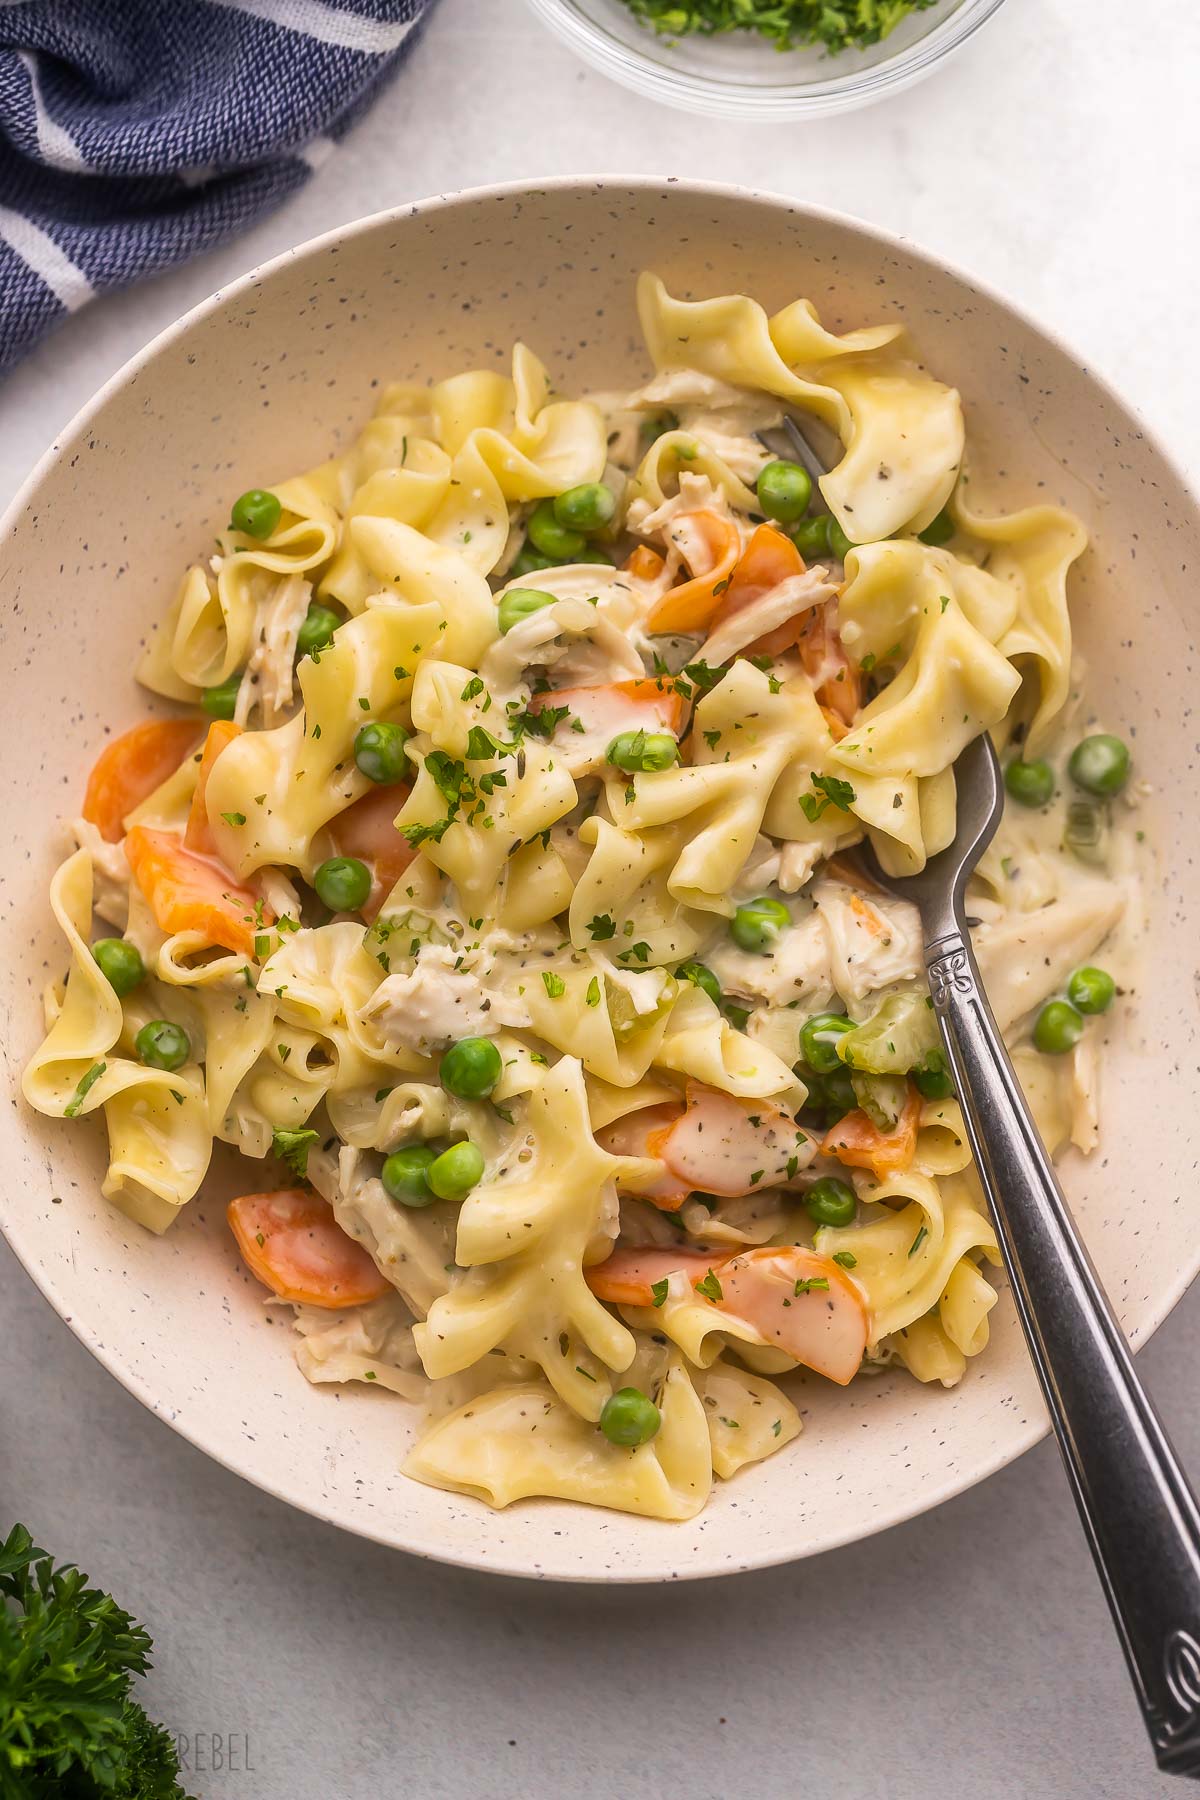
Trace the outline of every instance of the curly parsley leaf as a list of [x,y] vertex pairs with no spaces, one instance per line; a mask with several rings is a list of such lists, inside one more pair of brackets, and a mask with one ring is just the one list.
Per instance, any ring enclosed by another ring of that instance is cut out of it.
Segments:
[[816,823],[831,805],[840,811],[848,811],[856,797],[855,790],[850,783],[837,777],[813,772],[811,779],[813,793],[800,795],[800,805],[810,823]]

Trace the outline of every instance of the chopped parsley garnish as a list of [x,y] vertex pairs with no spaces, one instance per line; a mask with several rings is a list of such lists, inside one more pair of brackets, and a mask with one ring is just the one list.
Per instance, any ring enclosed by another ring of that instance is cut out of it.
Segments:
[[711,1266],[703,1280],[696,1284],[695,1291],[714,1304],[724,1296],[721,1284]]
[[852,1252],[846,1251],[834,1252],[832,1260],[840,1266],[847,1269],[851,1269],[857,1266],[857,1258]]
[[652,1304],[656,1308],[660,1308],[664,1303],[668,1293],[669,1281],[665,1277],[651,1285]]
[[793,1293],[798,1296],[812,1292],[829,1290],[829,1282],[827,1278],[809,1278],[796,1280]]
[[610,939],[615,935],[615,923],[612,917],[606,914],[593,917],[588,923],[588,929],[593,941],[602,941]]
[[923,1225],[919,1230],[911,1245],[907,1254],[911,1258],[916,1252],[928,1234],[927,1228]]
[[565,983],[561,976],[554,971],[546,970],[542,972],[542,980],[548,997],[553,998],[561,997],[565,991]]
[[84,1100],[93,1085],[105,1073],[107,1065],[104,1061],[92,1065],[85,1073],[76,1086],[72,1099],[66,1106],[64,1116],[70,1118],[77,1116]]
[[800,805],[810,823],[816,823],[831,805],[842,811],[848,811],[856,796],[853,786],[848,782],[839,778],[814,772],[810,778],[814,793],[800,795]]
[[600,1004],[601,996],[600,984],[597,977],[592,977],[586,991],[586,1005],[590,1008],[596,1007]]
[[246,821],[246,816],[240,812],[223,812],[220,816],[230,827],[240,827],[245,825]]

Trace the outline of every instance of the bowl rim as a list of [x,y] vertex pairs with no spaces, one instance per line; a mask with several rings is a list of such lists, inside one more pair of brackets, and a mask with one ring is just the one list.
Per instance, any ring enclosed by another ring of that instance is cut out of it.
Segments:
[[[725,201],[768,206],[792,216],[810,217],[865,237],[881,249],[914,260],[961,283],[965,290],[999,307],[1073,363],[1113,406],[1125,413],[1199,514],[1200,502],[1193,485],[1157,433],[1106,377],[1094,371],[1057,332],[953,261],[852,214],[734,183],[621,174],[569,175],[477,185],[389,207],[311,237],[255,266],[199,301],[157,333],[117,369],[51,441],[0,517],[0,551],[15,533],[45,475],[85,434],[110,399],[198,323],[290,264],[421,213],[549,193],[613,188],[665,197],[674,189]],[[246,1473],[189,1418],[165,1412],[149,1381],[125,1366],[91,1322],[60,1301],[51,1269],[21,1242],[12,1220],[0,1220],[0,1230],[23,1269],[80,1343],[133,1396],[195,1448],[246,1483],[315,1518],[387,1548],[450,1565],[533,1580],[579,1584],[642,1585],[665,1578],[648,1572],[539,1570],[505,1553],[485,1559],[461,1551],[453,1539],[435,1545],[402,1543],[369,1520],[337,1518],[316,1494],[302,1499],[285,1490],[286,1484]],[[757,1550],[749,1544],[745,1558],[718,1569],[675,1567],[671,1580],[705,1580],[792,1563],[858,1542],[917,1517],[966,1492],[1016,1460],[1049,1434],[1050,1420],[1040,1411],[1011,1442],[977,1462],[968,1475],[958,1469],[926,1487],[866,1529],[835,1530],[810,1547]],[[1174,1280],[1157,1295],[1144,1322],[1127,1337],[1138,1350],[1158,1329],[1200,1273],[1200,1241],[1192,1257],[1180,1264]]]
[[[874,64],[804,82],[766,85],[752,80],[726,80],[677,68],[641,49],[627,45],[585,12],[578,0],[526,0],[531,12],[562,42],[608,79],[669,105],[695,113],[714,113],[748,122],[778,123],[788,119],[820,116],[877,102],[922,80],[946,57],[955,53],[998,11],[1004,0],[960,0],[954,11],[935,21],[923,37]],[[671,41],[645,28],[648,41],[669,47]]]

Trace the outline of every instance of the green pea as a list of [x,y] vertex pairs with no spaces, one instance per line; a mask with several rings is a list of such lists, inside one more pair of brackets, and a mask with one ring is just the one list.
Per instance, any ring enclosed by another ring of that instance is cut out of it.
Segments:
[[554,516],[558,524],[569,531],[585,534],[602,529],[612,521],[616,512],[616,498],[611,489],[598,481],[578,485],[557,496],[552,503]]
[[321,901],[331,912],[350,912],[360,910],[371,892],[372,878],[369,868],[358,859],[347,857],[333,857],[321,864],[315,872],[313,884]]
[[527,523],[528,538],[537,550],[565,564],[585,549],[585,538],[581,532],[567,528],[557,518],[552,500],[543,500],[535,508]]
[[297,636],[297,652],[303,656],[325,648],[332,642],[335,630],[342,621],[339,613],[314,601],[309,606]]
[[1068,762],[1068,772],[1077,785],[1093,795],[1103,798],[1115,796],[1126,784],[1131,770],[1131,757],[1127,744],[1112,734],[1100,733],[1088,736],[1077,745]]
[[399,724],[383,721],[373,721],[362,726],[356,734],[354,742],[354,757],[356,765],[371,781],[379,785],[392,785],[402,780],[407,772],[407,758],[405,752],[408,734]]
[[836,1047],[836,1040],[854,1029],[854,1022],[844,1015],[826,1012],[809,1018],[799,1032],[799,1049],[804,1060],[817,1074],[826,1075],[842,1066]]
[[102,973],[118,996],[122,997],[133,991],[145,979],[146,971],[142,957],[136,946],[122,939],[110,938],[97,941],[93,948],[93,956]]
[[742,950],[757,954],[770,954],[782,933],[792,923],[787,908],[783,903],[769,896],[763,896],[738,906],[729,927],[733,940]]
[[1021,805],[1032,808],[1042,807],[1050,801],[1054,792],[1054,773],[1049,763],[1042,759],[1027,761],[1018,758],[1009,762],[1005,771],[1005,786],[1011,797]]
[[845,1226],[853,1223],[857,1213],[857,1198],[854,1190],[847,1182],[835,1177],[822,1177],[804,1191],[803,1203],[811,1218],[820,1225]]
[[790,534],[802,557],[807,562],[817,561],[830,553],[829,531],[830,515],[822,514],[812,518],[803,520],[793,528]]
[[526,543],[510,566],[508,573],[510,577],[519,578],[552,567],[558,566],[559,559],[541,554]]
[[937,1047],[927,1052],[921,1064],[912,1071],[912,1079],[923,1099],[934,1101],[948,1099],[954,1095],[953,1081],[947,1069],[944,1053]]
[[585,545],[585,548],[570,560],[575,564],[603,565],[611,569],[613,566],[611,557],[607,555],[598,547],[591,545]]
[[732,1027],[739,1032],[744,1032],[749,1021],[751,1009],[746,1008],[727,1000],[723,1005],[724,1014]]
[[675,972],[675,979],[682,981],[686,981],[700,989],[716,1004],[720,1005],[722,997],[722,990],[715,974],[705,965],[697,961],[687,961],[679,966]]
[[275,530],[282,512],[281,504],[276,495],[267,490],[253,489],[245,492],[236,500],[231,510],[231,528],[257,539],[266,539]]
[[659,772],[672,766],[679,758],[678,745],[674,737],[666,733],[648,733],[640,730],[621,733],[609,743],[605,759],[612,765],[630,773],[641,772]]
[[167,1020],[153,1020],[144,1025],[135,1036],[135,1047],[140,1061],[146,1066],[169,1071],[177,1070],[188,1060],[191,1048],[187,1033],[179,1026]]
[[858,1099],[854,1089],[850,1070],[840,1063],[837,1069],[817,1078],[821,1085],[822,1098],[827,1119],[831,1125],[858,1107]]
[[606,1401],[600,1416],[600,1429],[610,1442],[620,1447],[635,1448],[650,1441],[660,1429],[661,1415],[657,1406],[638,1388],[627,1387],[619,1390]]
[[443,1087],[450,1093],[463,1099],[476,1100],[487,1098],[496,1087],[502,1075],[503,1063],[498,1047],[489,1039],[473,1036],[458,1041],[447,1050],[440,1063],[439,1078]]
[[1084,1028],[1083,1018],[1075,1006],[1065,1001],[1055,1000],[1043,1006],[1036,1019],[1033,1035],[1036,1048],[1046,1054],[1064,1054],[1072,1049],[1080,1039]]
[[243,673],[239,670],[230,675],[223,683],[203,689],[201,703],[204,711],[213,719],[230,720],[234,718],[237,700]]
[[498,607],[498,627],[501,634],[505,635],[520,621],[545,607],[556,603],[556,596],[540,590],[521,587],[510,588],[503,594]]
[[447,1200],[457,1200],[465,1198],[479,1181],[484,1171],[484,1158],[478,1147],[468,1139],[450,1147],[435,1158],[428,1170],[427,1177],[429,1185],[438,1197]]
[[435,1159],[435,1152],[424,1143],[406,1146],[390,1154],[384,1162],[381,1173],[382,1184],[389,1197],[399,1204],[414,1208],[422,1208],[433,1204],[437,1197],[429,1185],[427,1174]]
[[1090,965],[1079,968],[1071,975],[1067,989],[1069,1001],[1082,1014],[1101,1014],[1111,1006],[1116,994],[1116,984],[1112,976],[1105,970]]
[[925,528],[917,534],[920,541],[931,547],[941,547],[954,536],[956,527],[948,508],[943,508]]
[[808,471],[801,465],[793,461],[779,460],[766,464],[758,475],[757,494],[760,509],[765,516],[785,524],[796,524],[805,517],[812,495],[812,482]]
[[847,535],[837,520],[831,514],[828,523],[828,541],[831,554],[840,561],[844,562],[848,553],[858,547]]

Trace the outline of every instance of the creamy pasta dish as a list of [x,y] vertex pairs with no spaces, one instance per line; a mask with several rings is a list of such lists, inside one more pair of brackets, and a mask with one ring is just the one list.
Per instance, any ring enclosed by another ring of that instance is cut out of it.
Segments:
[[[927,994],[917,914],[866,876],[854,848],[867,839],[885,872],[915,872],[954,835],[956,755],[990,730],[1006,762],[1007,815],[972,884],[968,905],[990,998],[1050,1150],[1095,1143],[1101,1015],[1120,1005],[1118,949],[1136,903],[1130,750],[1086,716],[1073,666],[1066,583],[1086,537],[1077,519],[1050,504],[992,517],[971,498],[960,396],[929,373],[896,323],[833,334],[804,300],[772,316],[744,296],[685,302],[647,274],[637,296],[653,377],[633,393],[562,397],[524,345],[510,368],[385,389],[375,416],[333,461],[237,497],[214,554],[189,569],[137,672],[169,703],[103,748],[50,895],[70,971],[46,993],[47,1033],[23,1077],[26,1100],[47,1115],[107,1126],[106,1197],[140,1226],[162,1233],[202,1185],[216,1144],[243,1158],[227,1222],[251,1288],[294,1313],[297,1362],[312,1383],[373,1383],[421,1409],[408,1475],[498,1505],[551,1495],[676,1521],[696,1515],[719,1480],[785,1448],[801,1431],[793,1373],[844,1386],[898,1363],[917,1381],[953,1386],[987,1342],[997,1251]],[[820,480],[768,442],[787,415],[828,471]]]

